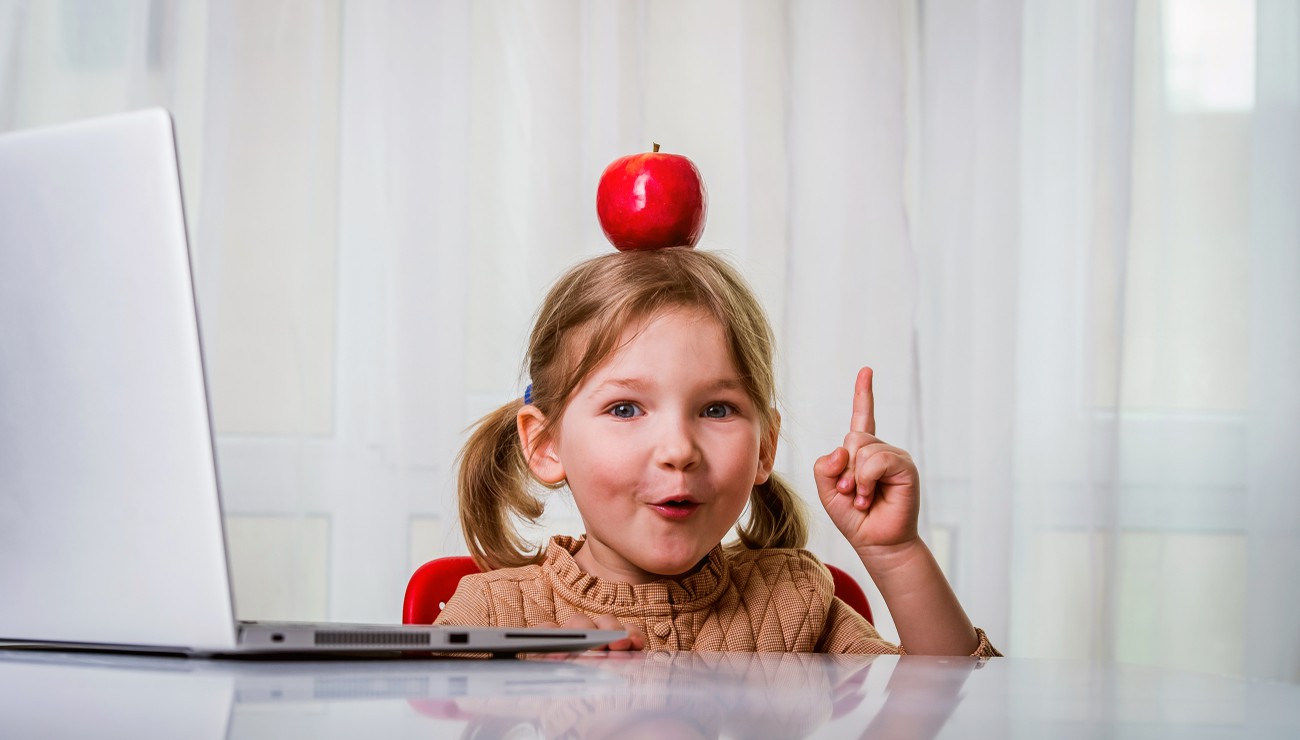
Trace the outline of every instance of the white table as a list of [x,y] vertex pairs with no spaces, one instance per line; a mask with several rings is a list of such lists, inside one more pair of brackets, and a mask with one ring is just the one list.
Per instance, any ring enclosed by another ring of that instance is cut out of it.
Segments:
[[1008,658],[991,660],[795,655],[658,653],[544,660],[239,661],[0,650],[0,737],[249,738],[368,738],[695,737],[779,738],[802,737],[1012,737],[1035,738],[1110,737],[1300,737],[1300,686],[1132,666]]

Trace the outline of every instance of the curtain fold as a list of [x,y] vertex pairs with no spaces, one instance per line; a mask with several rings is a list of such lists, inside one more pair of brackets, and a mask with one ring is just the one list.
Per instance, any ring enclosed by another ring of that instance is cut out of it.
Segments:
[[1300,681],[1300,630],[1294,617],[1300,610],[1300,498],[1296,495],[1300,474],[1296,445],[1300,438],[1300,389],[1296,382],[1300,368],[1300,208],[1296,207],[1300,184],[1300,7],[1285,0],[1259,0],[1257,12],[1256,106],[1251,133],[1251,214],[1249,238],[1250,295],[1247,486],[1246,504],[1249,530],[1246,630],[1250,636],[1245,662],[1245,675],[1288,681]]
[[[924,479],[930,539],[966,607],[980,626],[1011,641],[1011,571],[1014,479],[1018,394],[1022,388],[1016,363],[1022,340],[1016,330],[1023,267],[1018,253],[1022,230],[1031,235],[1020,215],[1021,181],[1032,182],[1033,172],[1023,172],[1034,153],[1022,145],[1022,47],[1021,7],[1018,1],[925,5],[920,25],[919,126],[914,135],[919,142],[919,204],[911,217],[919,258],[919,303],[914,327],[918,348],[920,442],[914,451]],[[1040,242],[1031,254],[1051,253],[1052,247]]]
[[[882,438],[907,449],[918,437],[911,413],[916,398],[913,324],[917,289],[916,254],[908,228],[903,187],[909,134],[905,129],[907,62],[904,8],[901,4],[821,3],[793,5],[790,14],[789,211],[784,314],[775,319],[782,328],[783,442],[788,446],[781,467],[806,494],[811,513],[822,512],[810,481],[812,461],[839,446],[848,430],[853,384],[858,366],[874,367],[877,427]],[[870,582],[850,547],[823,516],[817,517],[811,547],[828,560],[844,566],[870,588]],[[876,620],[885,635],[896,635],[886,609]]]

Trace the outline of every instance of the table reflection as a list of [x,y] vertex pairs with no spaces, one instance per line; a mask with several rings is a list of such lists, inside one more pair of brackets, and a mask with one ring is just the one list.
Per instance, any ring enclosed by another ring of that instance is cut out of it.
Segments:
[[[449,710],[468,720],[463,738],[519,736],[526,723],[537,737],[556,738],[672,737],[677,738],[762,737],[801,738],[815,733],[823,724],[857,710],[868,696],[867,681],[874,667],[889,673],[884,699],[870,722],[859,726],[865,734],[919,738],[934,737],[960,701],[960,687],[980,662],[972,659],[899,661],[861,656],[743,653],[652,653],[644,655],[613,653],[550,659],[620,677],[620,685],[564,697],[470,697],[454,700],[454,708],[445,702],[414,703],[423,712],[445,716]],[[908,691],[924,685],[923,701]]]
[[967,677],[982,664],[972,659],[910,659],[794,654],[611,653],[537,657],[529,660],[232,661],[29,651],[0,651],[0,725],[8,736],[220,737],[225,738],[383,736],[387,737],[706,738],[733,737],[879,736],[934,737],[958,706]]

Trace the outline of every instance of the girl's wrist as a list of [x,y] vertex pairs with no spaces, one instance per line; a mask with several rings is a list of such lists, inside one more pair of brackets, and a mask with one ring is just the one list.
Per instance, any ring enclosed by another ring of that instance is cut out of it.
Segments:
[[869,545],[856,548],[857,554],[873,579],[886,577],[900,569],[905,570],[919,559],[927,560],[932,557],[927,546],[918,535],[906,541],[885,545]]

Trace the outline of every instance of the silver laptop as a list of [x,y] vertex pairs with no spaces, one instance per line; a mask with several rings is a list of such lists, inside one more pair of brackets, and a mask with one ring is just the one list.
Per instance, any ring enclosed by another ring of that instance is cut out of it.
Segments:
[[235,618],[172,121],[168,112],[156,109],[0,136],[0,642],[204,654],[251,652],[457,651],[501,653],[581,649],[623,638],[623,632],[556,629],[439,628],[395,625],[239,623]]

